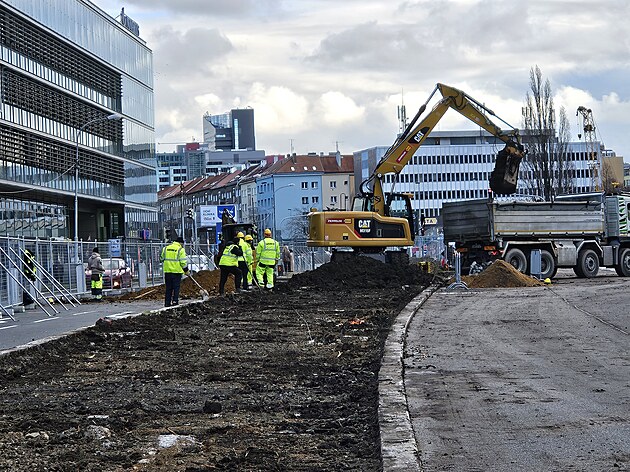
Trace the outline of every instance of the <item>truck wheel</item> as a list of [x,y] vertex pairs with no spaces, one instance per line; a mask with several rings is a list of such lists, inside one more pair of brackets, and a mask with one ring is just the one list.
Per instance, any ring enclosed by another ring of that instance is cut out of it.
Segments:
[[596,276],[598,272],[599,268],[599,260],[597,255],[595,251],[591,249],[587,249],[582,251],[581,251],[578,257],[578,263],[577,267],[584,277],[588,278],[592,278]]
[[630,248],[625,248],[621,250],[619,261],[619,264],[615,266],[615,270],[619,276],[626,277],[630,277]]
[[511,265],[520,272],[525,273],[527,272],[527,259],[524,253],[519,249],[513,248],[515,249],[510,249],[507,253],[505,257],[505,261]]
[[550,252],[545,250],[541,250],[541,277],[543,280],[547,278],[552,278],[556,276],[557,270],[557,266],[555,262],[554,258]]

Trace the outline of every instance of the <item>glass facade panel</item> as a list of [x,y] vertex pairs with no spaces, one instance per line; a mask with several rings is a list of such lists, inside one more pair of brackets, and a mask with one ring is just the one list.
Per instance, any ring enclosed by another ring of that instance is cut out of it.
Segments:
[[152,54],[140,38],[135,37],[112,18],[108,16],[94,5],[74,0],[56,0],[52,2],[48,0],[4,0],[9,4],[71,41],[127,73],[149,87],[153,88],[153,65]]
[[[131,33],[87,0],[8,0],[0,2],[0,138],[0,202],[4,205],[25,205],[54,200],[66,215],[74,215],[74,199],[78,201],[79,218],[35,219],[51,223],[49,230],[23,234],[41,237],[70,236],[77,222],[79,238],[120,234],[123,227],[122,217],[138,218],[137,222],[125,219],[124,228],[153,229],[157,238],[157,182],[155,156],[152,53],[141,39]],[[23,216],[16,222],[0,226],[0,234],[14,234],[17,227],[30,227]],[[96,211],[106,212],[105,222],[94,223],[85,217]],[[122,120],[108,119],[114,112],[123,116]],[[63,232],[53,229],[63,219]],[[97,200],[104,205],[95,207]]]

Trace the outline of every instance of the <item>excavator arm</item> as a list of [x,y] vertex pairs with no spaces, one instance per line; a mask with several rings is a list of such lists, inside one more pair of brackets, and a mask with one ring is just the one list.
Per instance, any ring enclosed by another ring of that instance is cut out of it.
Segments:
[[[361,192],[354,200],[351,211],[332,210],[326,211],[316,211],[309,213],[309,237],[306,244],[310,247],[330,247],[336,256],[353,252],[383,257],[385,261],[400,261],[406,254],[405,250],[413,244],[416,232],[414,214],[409,194],[394,193],[395,180],[390,191],[386,193],[383,187],[385,175],[393,173],[398,176],[449,108],[454,109],[505,143],[505,148],[498,154],[490,180],[490,187],[495,193],[504,194],[515,193],[519,166],[524,154],[517,130],[503,131],[490,120],[487,115],[496,116],[493,112],[460,90],[439,83],[430,96],[404,131],[387,151],[376,167],[372,175],[361,184]],[[424,118],[420,119],[431,99],[439,89],[443,97]]]
[[[520,162],[524,155],[524,149],[519,140],[518,130],[512,128],[509,132],[505,132],[489,119],[487,115],[496,116],[494,112],[462,91],[443,84],[439,83],[402,134],[388,150],[376,167],[372,175],[361,184],[364,211],[372,211],[385,216],[389,214],[383,186],[384,175],[391,173],[399,174],[444,115],[448,109],[452,108],[505,143],[505,148],[499,152],[490,181],[490,188],[497,194],[515,193]],[[428,115],[418,122],[428,103],[438,89],[443,97],[434,107]],[[372,189],[368,190],[371,181]]]

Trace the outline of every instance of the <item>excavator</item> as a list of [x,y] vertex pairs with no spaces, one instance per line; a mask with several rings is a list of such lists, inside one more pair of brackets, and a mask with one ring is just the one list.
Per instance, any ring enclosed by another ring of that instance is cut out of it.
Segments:
[[[426,102],[422,105],[412,120],[380,160],[371,176],[361,183],[360,192],[354,199],[351,210],[313,211],[309,213],[309,235],[307,247],[322,247],[332,250],[334,261],[349,253],[361,253],[386,262],[403,263],[408,260],[407,248],[413,245],[416,228],[410,195],[393,191],[398,176],[444,115],[448,109],[452,108],[505,143],[505,147],[498,153],[489,183],[490,189],[496,194],[512,194],[516,191],[519,167],[525,152],[520,140],[519,132],[484,105],[457,88],[438,83]],[[429,103],[438,90],[442,97],[425,117],[420,120]],[[392,173],[396,176],[389,192],[384,190],[385,176]],[[511,129],[504,132],[489,119],[488,115],[494,116]]]

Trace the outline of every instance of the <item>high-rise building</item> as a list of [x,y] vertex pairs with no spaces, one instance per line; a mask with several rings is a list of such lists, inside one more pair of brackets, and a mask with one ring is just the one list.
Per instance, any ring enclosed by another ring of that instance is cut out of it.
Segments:
[[121,11],[120,23],[87,0],[42,1],[38,0],[0,0],[0,215],[0,234],[27,237],[63,237],[98,240],[116,237],[138,238],[141,229],[149,229],[157,236],[158,223],[154,128],[152,52],[140,37],[138,25]]
[[234,150],[256,150],[254,128],[254,110],[250,108],[245,109],[234,109],[229,112],[218,115],[213,115],[206,113],[203,118],[203,129],[204,143],[208,143],[208,149],[212,151],[217,150],[229,151]]

